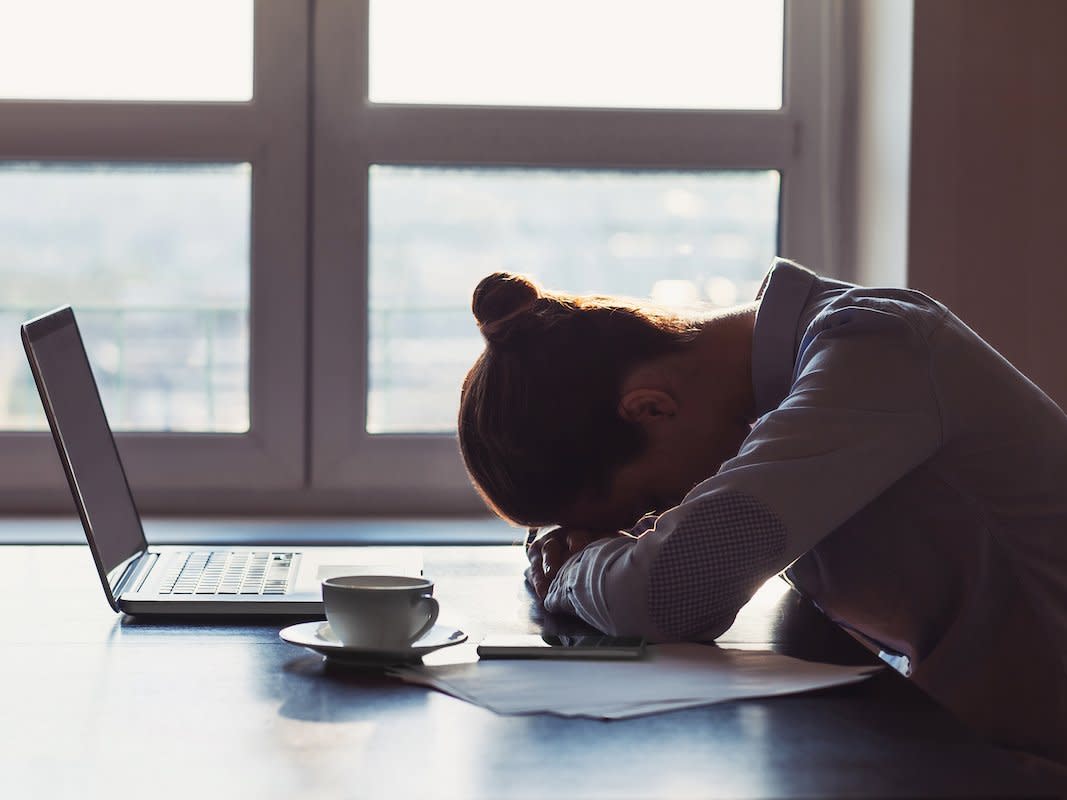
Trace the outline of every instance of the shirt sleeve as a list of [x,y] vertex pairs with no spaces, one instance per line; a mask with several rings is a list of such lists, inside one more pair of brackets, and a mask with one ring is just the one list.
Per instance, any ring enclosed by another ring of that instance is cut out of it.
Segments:
[[941,445],[940,413],[930,376],[930,357],[926,339],[903,316],[875,308],[848,306],[820,317],[802,343],[790,392],[779,407],[759,418],[736,457],[724,463],[716,475],[697,485],[677,507],[664,512],[640,538],[616,537],[595,542],[567,560],[552,583],[544,604],[549,611],[572,613],[611,635],[641,635],[653,641],[714,638],[730,627],[736,614],[766,579],[781,571],[899,479],[933,455]]

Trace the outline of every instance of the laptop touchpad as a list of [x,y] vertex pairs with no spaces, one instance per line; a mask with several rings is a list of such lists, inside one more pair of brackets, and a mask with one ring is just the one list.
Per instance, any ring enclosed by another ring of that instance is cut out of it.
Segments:
[[315,569],[305,569],[301,570],[293,590],[302,593],[306,592],[321,593],[321,581],[331,578],[354,575],[375,575],[406,574],[406,570],[398,569],[397,564],[367,564],[319,564]]
[[344,565],[324,564],[319,566],[316,572],[317,583],[331,578],[355,575],[371,575],[388,574],[392,571],[396,572],[396,565],[369,565],[365,564],[355,565]]

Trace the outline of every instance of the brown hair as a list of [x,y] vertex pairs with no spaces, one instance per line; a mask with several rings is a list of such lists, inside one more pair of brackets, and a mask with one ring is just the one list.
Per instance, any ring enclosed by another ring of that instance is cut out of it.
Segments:
[[683,349],[695,336],[697,329],[691,322],[649,304],[620,297],[574,295],[545,291],[526,276],[496,272],[482,280],[473,292],[472,309],[487,345],[462,383],[458,425],[459,443],[468,473],[484,500],[501,516],[523,526],[558,523],[560,514],[585,493],[604,493],[615,470],[641,453],[645,445],[641,427],[620,417],[617,410],[623,380],[634,368],[647,361]]

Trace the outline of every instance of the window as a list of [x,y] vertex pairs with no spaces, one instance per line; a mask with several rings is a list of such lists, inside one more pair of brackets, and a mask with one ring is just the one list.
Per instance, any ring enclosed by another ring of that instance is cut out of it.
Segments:
[[548,107],[740,109],[779,109],[782,101],[783,4],[781,0],[658,0],[654,8],[645,0],[541,0],[537,2],[500,2],[496,0],[452,0],[447,3],[418,0],[375,0],[370,6],[368,99],[375,103],[400,103]]
[[0,321],[9,330],[0,347],[0,499],[7,507],[70,508],[70,504],[15,330],[24,317],[68,302],[74,307],[135,492],[147,507],[189,508],[188,500],[228,491],[301,490],[305,484],[305,370],[306,348],[307,69],[308,7],[300,3],[233,0],[225,3],[44,0],[33,3],[3,3],[0,36],[0,270],[3,280]]
[[692,171],[486,167],[420,167],[371,165],[369,183],[369,362],[366,430],[370,433],[453,432],[459,384],[483,346],[469,309],[471,290],[485,274],[500,268],[536,275],[544,284],[579,292],[605,291],[678,303],[704,302],[728,307],[754,296],[777,246],[779,173],[772,170]]
[[[5,285],[0,320],[12,332],[21,319],[68,301],[75,307],[134,490],[147,509],[399,511],[474,511],[481,508],[463,473],[454,434],[459,382],[482,345],[469,313],[470,293],[480,276],[498,269],[530,272],[548,286],[728,305],[749,299],[775,253],[833,269],[826,244],[827,39],[832,7],[821,0],[695,0],[502,3],[491,0],[369,0],[143,3],[115,0],[92,4],[51,0],[5,6],[0,55],[0,266]],[[69,507],[25,362],[13,335],[0,348],[0,505]]]
[[[0,163],[0,237],[3,241],[6,294],[0,322],[13,332],[22,321],[51,309],[59,299],[76,298],[77,314],[114,430],[244,432],[249,428],[248,377],[248,310],[251,171],[248,164],[129,165],[68,162]],[[0,428],[11,430],[48,430],[33,380],[14,347],[6,354],[12,363],[0,376]]]
[[0,35],[0,98],[39,100],[247,101],[252,98],[253,30],[253,0],[157,0],[148,4],[142,0],[36,0],[32,3],[4,0],[4,33]]

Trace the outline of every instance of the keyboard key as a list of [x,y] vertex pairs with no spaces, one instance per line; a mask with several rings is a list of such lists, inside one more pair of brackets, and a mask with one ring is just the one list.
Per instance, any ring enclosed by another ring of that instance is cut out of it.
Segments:
[[171,561],[157,589],[162,594],[230,595],[245,594],[249,595],[260,594],[278,595],[286,593],[294,554],[257,551],[226,552],[222,551],[200,551],[177,554]]

